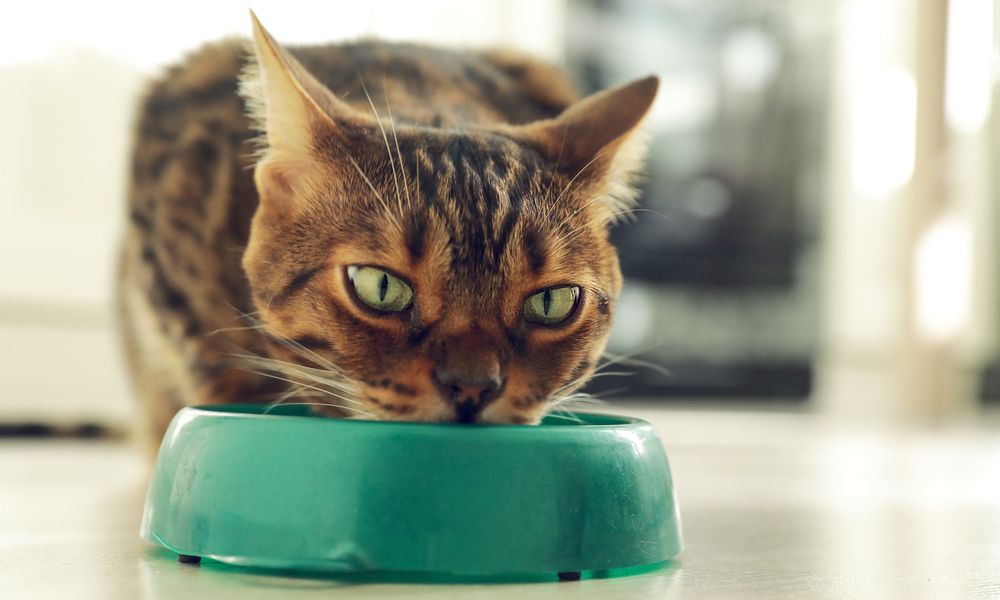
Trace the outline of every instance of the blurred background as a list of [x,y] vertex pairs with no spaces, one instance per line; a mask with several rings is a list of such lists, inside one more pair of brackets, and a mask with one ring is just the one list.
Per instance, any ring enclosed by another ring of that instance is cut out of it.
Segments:
[[[998,272],[1000,268],[998,191],[993,168],[999,125],[993,109],[998,72],[994,0],[556,0],[324,3],[259,0],[252,5],[274,36],[286,44],[325,42],[370,36],[464,47],[513,46],[565,65],[584,92],[655,72],[662,77],[661,92],[648,123],[653,140],[641,212],[614,232],[627,278],[610,349],[666,368],[631,367],[634,377],[596,379],[591,389],[600,397],[690,405],[808,411],[865,422],[926,423],[978,420],[1000,401]],[[132,408],[117,341],[111,299],[116,249],[123,227],[125,178],[133,110],[145,79],[203,41],[250,31],[245,2],[176,0],[167,4],[35,2],[6,7],[0,25],[0,382],[0,422],[128,424]]]

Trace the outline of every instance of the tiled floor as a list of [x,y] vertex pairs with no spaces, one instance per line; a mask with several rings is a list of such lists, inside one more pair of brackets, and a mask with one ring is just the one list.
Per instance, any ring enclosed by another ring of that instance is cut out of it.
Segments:
[[673,468],[684,521],[686,548],[677,561],[661,571],[620,579],[559,583],[456,585],[350,583],[333,579],[280,577],[208,564],[198,567],[179,565],[171,555],[148,546],[136,537],[146,468],[139,454],[121,442],[0,441],[0,598],[164,598],[293,598],[301,596],[359,598],[544,598],[832,598],[967,599],[1000,597],[1000,435],[983,428],[925,432],[859,432],[833,426],[809,415],[636,409],[629,411],[651,420],[662,434]]

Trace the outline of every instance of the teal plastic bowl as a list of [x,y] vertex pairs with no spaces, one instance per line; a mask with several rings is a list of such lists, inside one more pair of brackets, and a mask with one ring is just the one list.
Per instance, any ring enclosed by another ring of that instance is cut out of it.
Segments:
[[150,482],[141,529],[143,538],[177,553],[183,562],[196,562],[204,557],[240,566],[339,573],[417,573],[450,576],[516,577],[521,576],[613,576],[665,562],[681,550],[680,520],[666,456],[652,425],[636,419],[595,414],[549,417],[539,426],[483,426],[343,420],[309,416],[304,407],[277,407],[266,415],[260,405],[185,408],[177,414],[164,438]]

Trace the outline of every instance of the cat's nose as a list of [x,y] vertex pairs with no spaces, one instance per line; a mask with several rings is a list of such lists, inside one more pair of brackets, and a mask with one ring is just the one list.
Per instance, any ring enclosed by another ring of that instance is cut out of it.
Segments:
[[473,422],[482,409],[498,396],[498,392],[502,386],[502,378],[498,373],[487,377],[466,377],[440,369],[435,372],[435,377],[442,393],[455,407],[457,421],[465,423]]

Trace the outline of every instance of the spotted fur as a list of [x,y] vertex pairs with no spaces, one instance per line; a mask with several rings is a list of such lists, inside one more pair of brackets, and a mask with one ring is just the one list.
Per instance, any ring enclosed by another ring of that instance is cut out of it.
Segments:
[[[129,228],[123,248],[119,292],[130,368],[150,439],[157,440],[174,411],[185,405],[286,400],[302,394],[330,415],[447,422],[470,414],[477,423],[536,423],[554,398],[585,383],[603,349],[621,282],[616,254],[608,239],[608,225],[631,198],[630,180],[639,163],[633,132],[655,95],[656,81],[649,79],[579,102],[562,72],[517,54],[458,52],[410,45],[373,42],[283,49],[255,22],[255,54],[238,39],[205,46],[151,85],[143,101],[137,125],[129,193]],[[348,265],[375,265],[407,281],[416,295],[412,309],[400,313],[380,314],[358,301],[345,274]],[[535,291],[557,285],[578,285],[583,292],[571,317],[557,326],[532,325],[523,318],[523,302]],[[499,385],[475,414],[460,410],[454,390],[485,377]]]

